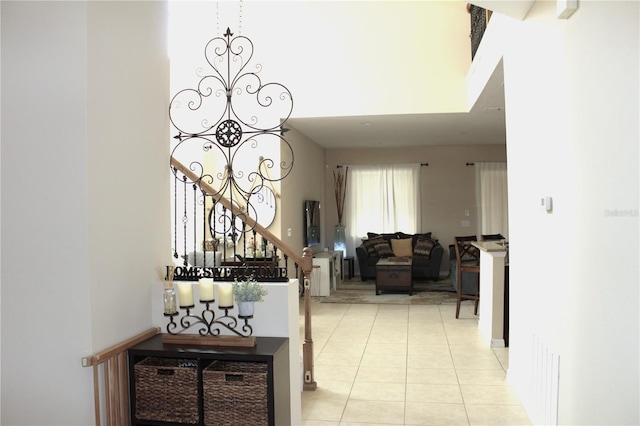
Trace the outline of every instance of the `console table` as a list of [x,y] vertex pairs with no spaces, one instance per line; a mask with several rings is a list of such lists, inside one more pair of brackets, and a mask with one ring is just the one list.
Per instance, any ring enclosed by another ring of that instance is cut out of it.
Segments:
[[[253,424],[282,425],[291,424],[290,405],[289,339],[276,337],[256,337],[256,347],[218,347],[179,344],[165,344],[160,333],[128,350],[131,417],[131,425],[172,425],[179,424],[206,425],[219,423],[240,425],[244,423],[230,421],[213,412],[211,400],[219,398],[225,410],[252,411],[257,398],[266,396],[264,421],[252,421]],[[227,374],[222,370],[222,383],[211,382],[208,375],[215,361],[230,366]],[[181,411],[186,421],[166,419],[165,413],[157,412],[157,418],[153,411],[165,409],[169,414]],[[250,372],[256,365],[259,370],[260,380],[250,381],[243,372]],[[152,365],[151,373],[141,373],[143,366]],[[186,380],[179,367],[185,367],[190,375]],[[148,381],[144,375],[153,375]],[[234,387],[239,392],[231,392]]]

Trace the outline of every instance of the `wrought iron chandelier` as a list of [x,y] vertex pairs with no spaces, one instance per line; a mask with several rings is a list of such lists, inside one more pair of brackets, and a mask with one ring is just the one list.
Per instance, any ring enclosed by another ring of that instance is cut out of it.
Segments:
[[[288,129],[282,127],[292,113],[293,101],[290,91],[280,83],[263,83],[258,73],[263,69],[259,63],[249,70],[254,51],[252,41],[243,35],[234,36],[228,27],[222,36],[213,38],[205,46],[204,55],[210,71],[199,70],[200,79],[196,87],[184,89],[175,94],[169,105],[170,122],[177,132],[171,154],[171,169],[177,183],[198,185],[202,190],[202,182],[215,189],[210,193],[202,191],[201,205],[209,204],[208,226],[211,236],[231,236],[235,241],[243,234],[253,230],[254,226],[246,226],[247,216],[259,222],[259,204],[276,202],[272,184],[286,178],[293,168],[294,158],[293,149],[283,135]],[[186,174],[174,165],[185,165],[192,173]],[[183,222],[189,221],[185,213]]]

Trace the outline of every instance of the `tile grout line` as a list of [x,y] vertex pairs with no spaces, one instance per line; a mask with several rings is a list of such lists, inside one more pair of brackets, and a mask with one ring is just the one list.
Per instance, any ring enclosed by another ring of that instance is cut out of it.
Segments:
[[405,366],[404,389],[404,399],[403,420],[403,424],[406,425],[407,419],[407,403],[408,381],[409,359],[409,337],[411,311],[412,305],[409,305],[407,311],[407,319],[406,335],[405,358]]
[[[373,319],[370,327],[368,333],[367,338],[365,342],[364,348],[357,366],[346,401],[340,416],[339,424],[345,421],[344,417],[346,410],[348,404],[351,399],[351,394],[355,385],[356,380],[362,364],[363,359],[367,349],[375,321],[378,315],[379,309],[379,305],[377,305],[376,313]],[[343,320],[345,315],[350,310],[353,305],[349,303],[349,307],[345,311],[341,319],[336,326]]]
[[462,400],[462,404],[464,408],[467,424],[469,425],[471,424],[469,416],[469,413],[467,409],[467,405],[465,402],[464,395],[461,388],[459,375],[458,374],[458,369],[456,366],[451,348],[451,343],[449,339],[449,334],[445,325],[444,320],[442,316],[442,311],[439,306],[440,319],[444,330],[446,341],[447,339],[447,345],[453,366],[456,378],[458,388]]

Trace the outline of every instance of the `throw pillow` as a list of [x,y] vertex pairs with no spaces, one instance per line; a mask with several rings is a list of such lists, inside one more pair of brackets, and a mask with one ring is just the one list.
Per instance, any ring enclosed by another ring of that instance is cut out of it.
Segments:
[[364,246],[367,251],[368,255],[374,255],[374,257],[377,253],[375,248],[376,244],[384,243],[385,241],[383,237],[381,236],[374,236],[376,237],[371,237],[367,239],[363,239],[362,241]]
[[399,257],[407,257],[412,256],[412,241],[411,237],[406,239],[395,239],[391,240],[391,245],[393,252],[394,256]]
[[394,253],[392,249],[386,241],[375,245],[375,249],[377,253],[380,257],[391,257],[395,254]]
[[428,239],[420,238],[416,243],[413,253],[415,256],[419,256],[430,257],[431,251],[435,244],[435,241],[432,239]]
[[419,233],[406,237],[411,237],[413,241],[413,246],[415,246],[415,245],[419,239],[432,239],[431,232],[426,232],[428,233]]

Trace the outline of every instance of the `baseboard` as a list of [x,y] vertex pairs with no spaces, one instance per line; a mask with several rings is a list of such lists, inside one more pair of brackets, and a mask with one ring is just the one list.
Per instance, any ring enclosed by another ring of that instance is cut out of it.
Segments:
[[504,339],[491,339],[490,347],[494,348],[502,348],[506,347]]

